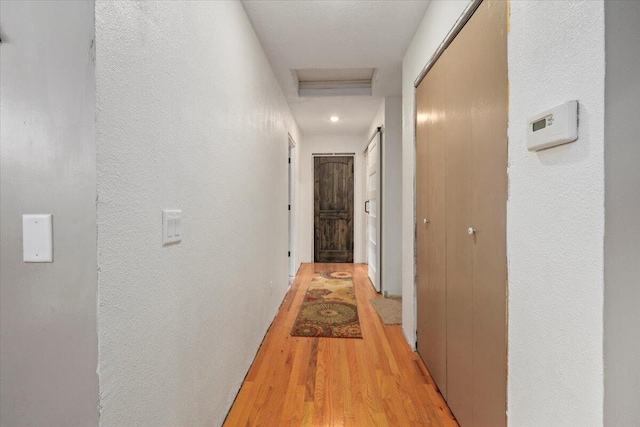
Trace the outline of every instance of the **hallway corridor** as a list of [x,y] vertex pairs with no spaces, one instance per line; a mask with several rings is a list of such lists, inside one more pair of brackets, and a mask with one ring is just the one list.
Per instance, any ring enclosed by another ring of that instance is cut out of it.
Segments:
[[[225,422],[226,426],[458,426],[418,355],[409,348],[400,325],[384,325],[369,302],[376,294],[367,277],[366,264],[321,264],[302,265],[271,326]],[[293,337],[290,332],[313,274],[322,271],[348,271],[352,272],[363,339],[317,338]]]

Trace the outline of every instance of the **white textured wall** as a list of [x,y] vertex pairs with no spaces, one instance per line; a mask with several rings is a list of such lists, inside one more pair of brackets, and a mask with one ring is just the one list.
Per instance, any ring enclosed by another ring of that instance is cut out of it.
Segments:
[[[0,29],[2,40],[0,47],[0,235],[0,426],[96,426],[98,421],[98,399],[96,311],[96,214],[94,109],[95,104],[93,48],[94,2],[4,2],[0,3]],[[23,263],[22,258],[22,214],[53,213],[53,263]]]
[[[259,345],[288,287],[287,233],[287,130],[301,143],[284,98],[240,2],[96,2],[96,34],[98,218],[100,396],[101,426],[220,426],[257,351]],[[182,209],[182,243],[163,247],[161,243],[161,209]]]
[[354,263],[366,263],[365,230],[366,219],[364,211],[365,181],[365,168],[363,151],[366,147],[368,138],[358,134],[354,135],[344,134],[304,134],[304,142],[298,151],[299,157],[299,166],[298,197],[297,202],[300,221],[300,227],[297,231],[297,237],[298,243],[296,249],[300,262],[314,262],[313,250],[314,228],[314,191],[313,187],[314,173],[313,153],[355,153],[354,172]]
[[384,290],[393,295],[402,295],[402,289],[402,165],[402,97],[385,97],[385,117],[384,121],[385,127],[383,147],[383,184],[382,188],[383,194],[383,229],[382,250],[383,268],[382,272]]
[[362,137],[367,140],[371,137],[378,127],[383,126],[384,128],[385,122],[385,98],[380,99],[380,105],[367,131]]
[[414,81],[468,4],[469,0],[432,0],[415,35],[403,59],[402,73],[402,284],[403,306],[403,331],[411,347],[415,349],[416,338],[415,271],[414,243],[415,231],[415,221],[414,217],[415,209],[414,191],[415,171],[415,102]]
[[[603,425],[603,246],[604,224],[604,4],[601,0],[545,2],[545,8],[536,2],[518,1],[511,2],[511,30],[508,40],[510,94],[509,133],[509,188],[507,236],[509,271],[509,358],[508,415],[512,426],[557,425],[560,419],[567,425],[584,427]],[[526,127],[530,116],[572,98],[580,102],[579,139],[574,143],[536,153],[526,151]]]
[[606,55],[605,110],[605,220],[604,269],[605,279],[604,300],[605,426],[631,426],[640,422],[640,210],[640,122],[638,118],[640,111],[640,49],[640,1],[606,1],[605,6]]

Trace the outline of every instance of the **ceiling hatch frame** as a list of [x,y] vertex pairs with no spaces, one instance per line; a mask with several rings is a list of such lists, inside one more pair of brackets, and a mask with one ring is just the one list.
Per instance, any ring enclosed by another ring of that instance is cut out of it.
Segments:
[[374,68],[347,68],[343,69],[297,69],[291,70],[294,81],[297,87],[298,96],[302,97],[325,96],[372,96],[372,86],[376,72]]

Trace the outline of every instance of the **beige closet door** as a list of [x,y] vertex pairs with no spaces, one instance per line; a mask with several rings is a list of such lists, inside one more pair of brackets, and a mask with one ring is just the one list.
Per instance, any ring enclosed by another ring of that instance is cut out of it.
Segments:
[[506,426],[506,232],[507,144],[508,97],[506,28],[507,14],[505,2],[484,1],[447,50],[446,54],[449,65],[447,77],[447,272],[447,356],[448,402],[462,426]]
[[474,91],[473,68],[468,66],[468,46],[473,44],[464,28],[444,54],[449,64],[446,76],[446,116],[446,208],[447,218],[446,257],[447,291],[446,303],[447,323],[447,401],[452,411],[462,426],[471,426],[473,418],[472,413],[473,389],[471,383],[473,372],[473,326],[472,322],[473,304],[473,244],[466,230],[472,223],[472,130],[471,113]]
[[447,296],[447,377],[448,403],[462,426],[506,426],[506,204],[507,172],[507,85],[506,2],[484,1],[447,50],[446,54],[449,66],[447,77]]
[[417,92],[418,119],[417,124],[417,171],[416,188],[420,193],[417,221],[418,237],[418,311],[417,315],[418,329],[418,351],[443,395],[447,397],[446,363],[446,252],[445,179],[445,128],[446,124],[445,107],[445,90],[446,58],[441,58],[419,86]]
[[500,1],[484,1],[474,16],[473,25],[469,27],[471,37],[477,44],[472,66],[474,77],[475,94],[472,110],[472,137],[473,177],[472,222],[468,225],[476,230],[473,236],[473,378],[473,417],[475,426],[504,426],[506,422],[507,343],[507,307],[506,223],[508,144],[507,134],[508,118],[507,31],[507,3]]
[[417,170],[416,174],[418,282],[418,350],[461,426],[506,426],[506,233],[508,85],[507,76],[507,11],[505,2],[484,1],[417,88]]

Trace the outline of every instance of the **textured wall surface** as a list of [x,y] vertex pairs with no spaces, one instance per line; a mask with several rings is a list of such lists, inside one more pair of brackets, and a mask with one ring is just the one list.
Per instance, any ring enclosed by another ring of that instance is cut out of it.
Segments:
[[[214,426],[222,423],[288,286],[287,235],[287,130],[301,143],[283,96],[240,2],[122,2],[100,1],[96,5],[96,59],[98,211],[100,424],[104,426]],[[182,209],[182,242],[167,247],[161,244],[161,210]]]
[[322,135],[305,134],[301,149],[297,150],[299,155],[299,172],[298,191],[299,197],[297,202],[300,219],[300,227],[297,234],[298,243],[296,248],[301,262],[314,262],[313,250],[314,232],[314,176],[313,153],[355,153],[354,178],[354,263],[366,263],[365,240],[365,229],[366,219],[364,211],[364,198],[365,168],[363,152],[367,144],[366,138],[361,135],[328,134]]
[[[509,365],[508,412],[511,426],[533,426],[562,424],[582,427],[603,425],[603,280],[604,188],[604,1],[569,1],[545,2],[544,9],[535,2],[513,1],[511,5],[511,27],[508,43],[510,92],[509,143],[508,255],[509,269]],[[526,150],[526,131],[529,116],[573,98],[580,102],[579,139],[574,143],[534,153]]]
[[640,110],[640,46],[640,1],[606,1],[605,6],[606,60],[605,101],[605,219],[604,270],[605,278],[604,301],[605,426],[632,426],[640,421],[640,312],[640,192],[638,188],[640,181],[640,122],[638,118]]
[[386,97],[385,102],[385,129],[383,147],[383,165],[384,170],[382,187],[383,195],[383,229],[382,250],[383,268],[382,272],[384,290],[393,295],[402,295],[402,289],[402,184],[402,97]]
[[415,222],[414,215],[415,211],[414,188],[415,166],[415,98],[414,82],[423,68],[446,36],[469,2],[468,0],[432,0],[416,33],[403,59],[402,84],[402,263],[403,331],[411,347],[415,349],[416,338],[415,273],[414,243],[415,233]]
[[[98,421],[97,336],[96,329],[96,214],[94,109],[95,105],[93,47],[94,7],[92,2],[4,2],[0,2],[0,25],[2,40],[0,47],[0,194],[0,403],[0,426],[96,426]],[[53,263],[22,263],[22,214],[53,214]]]

